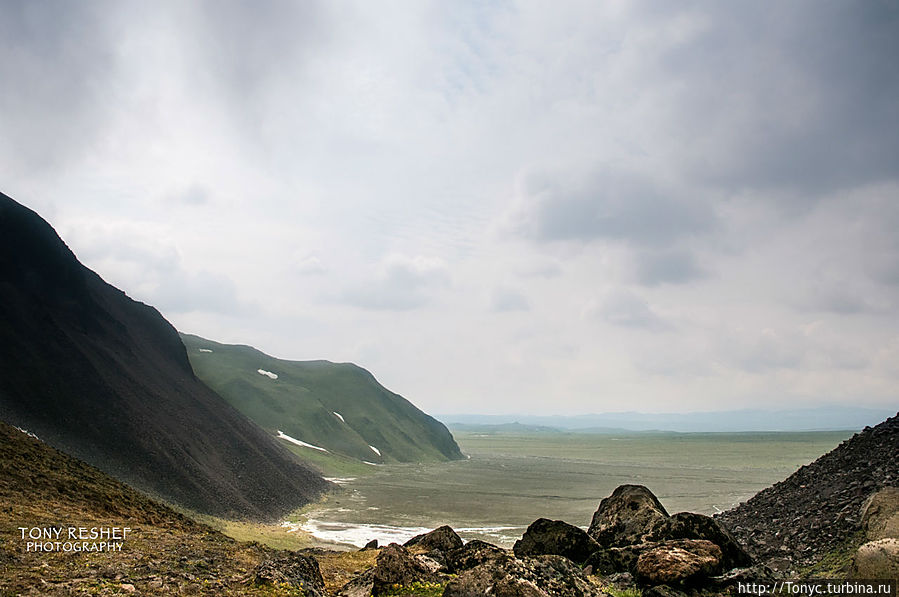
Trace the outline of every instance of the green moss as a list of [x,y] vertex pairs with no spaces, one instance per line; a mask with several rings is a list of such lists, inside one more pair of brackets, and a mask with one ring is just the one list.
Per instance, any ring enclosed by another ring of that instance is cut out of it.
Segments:
[[613,597],[642,597],[642,591],[636,588],[620,589],[610,586],[606,586],[603,590]]
[[415,582],[408,585],[394,585],[388,592],[378,594],[389,597],[398,596],[427,597],[440,597],[443,593],[447,583],[441,583]]
[[843,579],[848,577],[854,555],[859,546],[865,542],[864,532],[860,530],[853,535],[841,546],[825,554],[813,565],[799,568],[797,572],[800,578],[822,578]]

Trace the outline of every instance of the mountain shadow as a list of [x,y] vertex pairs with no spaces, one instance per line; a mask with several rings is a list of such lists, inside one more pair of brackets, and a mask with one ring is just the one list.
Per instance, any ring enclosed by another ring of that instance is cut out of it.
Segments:
[[327,482],[195,377],[178,333],[154,308],[133,300],[81,264],[48,223],[32,211],[0,193],[0,418],[34,433],[50,445],[83,460],[137,488],[168,501],[203,513],[234,518],[273,519],[311,500],[328,487]]

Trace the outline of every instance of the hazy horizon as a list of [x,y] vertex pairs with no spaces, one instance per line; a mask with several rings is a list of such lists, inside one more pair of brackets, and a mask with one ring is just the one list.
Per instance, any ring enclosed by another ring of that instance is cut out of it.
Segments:
[[3,2],[0,119],[0,190],[47,218],[82,262],[133,298],[156,306],[178,329],[219,342],[248,344],[280,359],[355,362],[426,412],[548,412],[569,414],[626,411],[681,413],[752,408],[771,410],[847,405],[888,411],[899,403],[899,121],[899,8],[894,4],[808,1],[779,4],[699,2],[684,7],[664,2],[537,4],[345,3]]

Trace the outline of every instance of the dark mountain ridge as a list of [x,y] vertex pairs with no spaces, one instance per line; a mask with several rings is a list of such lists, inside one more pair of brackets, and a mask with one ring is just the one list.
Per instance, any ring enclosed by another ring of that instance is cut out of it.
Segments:
[[746,547],[751,555],[779,569],[786,570],[798,565],[807,565],[817,562],[823,555],[843,547],[861,531],[861,506],[870,495],[884,487],[899,485],[899,414],[875,426],[866,428],[807,466],[802,467],[786,479],[760,492],[745,502],[717,516]]
[[0,393],[0,418],[35,433],[49,444],[75,456],[140,489],[190,509],[219,516],[272,519],[309,501],[328,486],[321,476],[303,464],[196,378],[176,330],[153,307],[134,301],[82,265],[49,225],[32,211],[0,193]]

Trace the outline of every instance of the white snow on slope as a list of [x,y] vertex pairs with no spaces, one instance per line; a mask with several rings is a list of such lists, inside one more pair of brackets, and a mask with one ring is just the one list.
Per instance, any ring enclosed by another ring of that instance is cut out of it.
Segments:
[[356,477],[322,477],[327,481],[334,483],[338,485],[342,485],[356,480]]
[[296,445],[313,449],[324,452],[329,452],[327,449],[304,442],[296,439],[278,430],[278,438],[285,440]]
[[204,348],[199,348],[198,351],[202,353],[213,353],[213,350]]
[[260,368],[256,371],[260,374],[268,377],[274,380],[274,379],[278,379],[278,375],[274,373]]
[[369,448],[379,456],[381,456],[381,452],[378,449],[371,445],[369,445]]
[[332,411],[332,414],[336,416],[341,422],[345,423],[344,417],[339,413],[335,411]]
[[14,428],[23,433],[35,439],[40,440],[40,438],[35,434],[25,429],[15,426],[14,427]]

